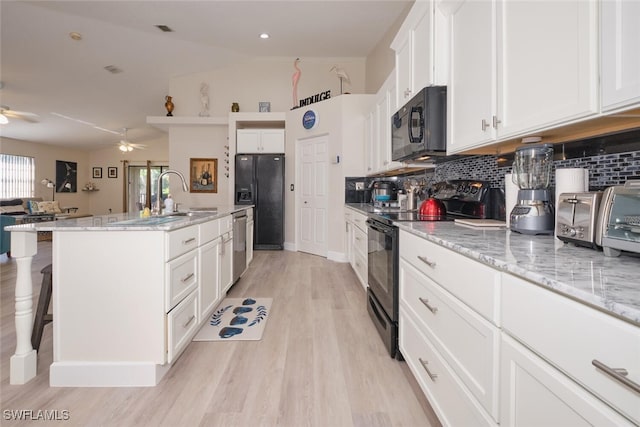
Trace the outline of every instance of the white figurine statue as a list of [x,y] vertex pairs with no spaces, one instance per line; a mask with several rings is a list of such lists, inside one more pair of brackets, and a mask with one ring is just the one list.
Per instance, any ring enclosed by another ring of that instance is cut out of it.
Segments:
[[201,111],[198,116],[205,117],[209,117],[209,84],[202,82],[200,88]]

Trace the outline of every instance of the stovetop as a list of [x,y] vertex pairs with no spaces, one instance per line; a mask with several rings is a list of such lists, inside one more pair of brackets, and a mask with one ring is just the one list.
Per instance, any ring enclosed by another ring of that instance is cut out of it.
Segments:
[[376,215],[383,218],[391,221],[404,222],[429,221],[454,221],[454,216],[436,217],[428,217],[420,215],[418,211],[400,211],[398,212],[384,212],[376,213]]

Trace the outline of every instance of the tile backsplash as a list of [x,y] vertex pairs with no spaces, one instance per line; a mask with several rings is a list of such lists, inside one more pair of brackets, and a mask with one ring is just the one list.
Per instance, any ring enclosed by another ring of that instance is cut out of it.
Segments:
[[[499,188],[504,189],[504,175],[511,172],[511,162],[505,166],[499,166],[498,156],[484,155],[458,159],[436,165],[435,169],[414,175],[388,178],[372,177],[347,177],[345,184],[345,202],[367,202],[368,192],[355,190],[355,182],[365,182],[365,189],[373,180],[384,179],[397,180],[397,186],[401,187],[403,181],[408,178],[425,179],[428,184],[454,179],[472,179],[489,181],[492,188]],[[623,184],[627,179],[635,177],[640,178],[640,151],[626,152],[611,154],[594,155],[554,161],[554,168],[585,168],[589,170],[589,184],[590,190],[601,190],[609,186]],[[555,171],[552,175],[552,186],[555,185]]]

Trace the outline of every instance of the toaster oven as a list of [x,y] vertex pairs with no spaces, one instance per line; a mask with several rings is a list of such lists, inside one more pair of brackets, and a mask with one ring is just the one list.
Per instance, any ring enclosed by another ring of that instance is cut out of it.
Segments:
[[556,226],[556,237],[563,241],[572,243],[597,249],[596,238],[596,232],[598,215],[602,192],[582,192],[578,193],[561,193],[558,199]]
[[629,180],[622,186],[615,186],[607,188],[603,195],[601,203],[597,231],[596,244],[602,246],[605,256],[618,256],[624,251],[640,253],[640,180]]

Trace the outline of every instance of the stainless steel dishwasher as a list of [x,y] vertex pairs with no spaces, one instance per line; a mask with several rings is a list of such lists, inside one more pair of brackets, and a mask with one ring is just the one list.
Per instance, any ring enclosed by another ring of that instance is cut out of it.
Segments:
[[233,218],[233,274],[232,283],[236,282],[244,272],[246,268],[246,231],[247,219],[246,210],[241,211],[232,214]]

